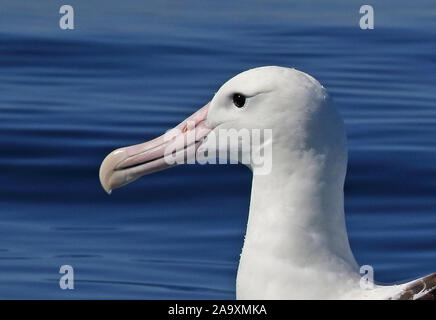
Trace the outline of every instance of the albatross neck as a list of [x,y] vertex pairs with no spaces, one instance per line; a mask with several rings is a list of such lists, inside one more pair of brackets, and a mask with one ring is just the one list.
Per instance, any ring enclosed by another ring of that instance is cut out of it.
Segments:
[[[323,274],[333,274],[333,279],[340,273],[343,280],[357,279],[358,267],[350,248],[345,224],[343,187],[346,167],[346,155],[342,158],[343,163],[338,164],[335,158],[333,162],[326,156],[313,150],[289,151],[284,153],[282,148],[273,159],[272,170],[269,175],[253,175],[250,209],[246,235],[238,273],[238,294],[240,298],[247,297],[248,282],[253,281],[273,287],[273,278],[278,279],[277,286],[286,287],[283,283],[288,283],[291,287],[301,281],[296,276],[301,270],[312,279],[321,279]],[[310,283],[306,278],[305,284]]]

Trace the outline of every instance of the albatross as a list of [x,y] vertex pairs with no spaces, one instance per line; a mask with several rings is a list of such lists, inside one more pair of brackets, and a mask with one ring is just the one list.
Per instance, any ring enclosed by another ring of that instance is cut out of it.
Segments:
[[[270,171],[262,174],[254,163],[246,163],[253,174],[248,223],[236,279],[236,299],[436,299],[436,273],[404,284],[387,286],[373,284],[370,288],[361,285],[362,274],[350,248],[344,217],[344,194],[343,190],[347,164],[347,141],[342,119],[324,87],[310,75],[292,68],[268,66],[248,70],[237,75],[229,80],[217,91],[212,100],[172,130],[172,136],[164,135],[148,142],[118,149],[110,153],[103,161],[100,168],[100,180],[103,187],[108,193],[141,177],[173,166],[179,163],[166,161],[169,143],[175,143],[176,149],[186,150],[194,148],[195,153],[205,147],[210,151],[214,146],[207,137],[218,136],[223,129],[271,129],[272,135],[261,142],[260,150],[265,152],[268,146],[272,153]],[[189,142],[185,138],[190,132],[195,132],[193,141]]]

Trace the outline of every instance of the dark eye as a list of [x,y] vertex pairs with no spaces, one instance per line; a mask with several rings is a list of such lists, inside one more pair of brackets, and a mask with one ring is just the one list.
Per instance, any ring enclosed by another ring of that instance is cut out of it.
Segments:
[[246,99],[247,98],[243,95],[239,93],[235,93],[233,96],[233,102],[236,107],[240,108],[244,106]]

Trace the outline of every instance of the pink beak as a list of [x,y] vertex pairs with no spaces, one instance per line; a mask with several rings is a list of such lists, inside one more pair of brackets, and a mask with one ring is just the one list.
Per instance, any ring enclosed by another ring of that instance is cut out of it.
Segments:
[[[120,148],[113,151],[105,158],[100,167],[100,171],[99,175],[101,183],[106,192],[110,193],[114,189],[121,187],[143,176],[172,167],[194,156],[202,140],[213,128],[206,126],[205,122],[209,108],[209,103],[203,107],[178,125],[163,135],[150,141],[127,147]],[[175,162],[173,156],[174,152],[178,155]]]

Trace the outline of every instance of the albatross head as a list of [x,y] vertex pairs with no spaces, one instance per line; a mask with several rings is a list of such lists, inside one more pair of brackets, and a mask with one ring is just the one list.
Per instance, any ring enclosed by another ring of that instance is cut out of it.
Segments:
[[[224,147],[232,155],[232,148],[237,148],[237,156],[240,161],[246,150],[238,143],[223,144],[217,143],[222,129],[246,130],[251,139],[253,130],[271,130],[271,136],[262,135],[259,147],[265,153],[265,146],[271,147],[274,166],[279,167],[285,162],[291,162],[303,152],[312,149],[316,152],[336,156],[327,157],[334,167],[341,166],[334,170],[336,174],[345,173],[344,160],[346,156],[345,137],[341,120],[336,111],[329,102],[328,94],[322,85],[312,77],[297,70],[283,67],[270,66],[252,69],[241,73],[229,80],[220,88],[211,101],[166,134],[148,142],[115,150],[106,157],[100,167],[100,180],[103,187],[108,193],[145,175],[171,167],[179,163],[168,161],[168,156],[176,150],[185,150],[184,159],[191,152],[217,151],[216,156]],[[248,157],[250,163],[245,163],[256,173],[252,160]]]

